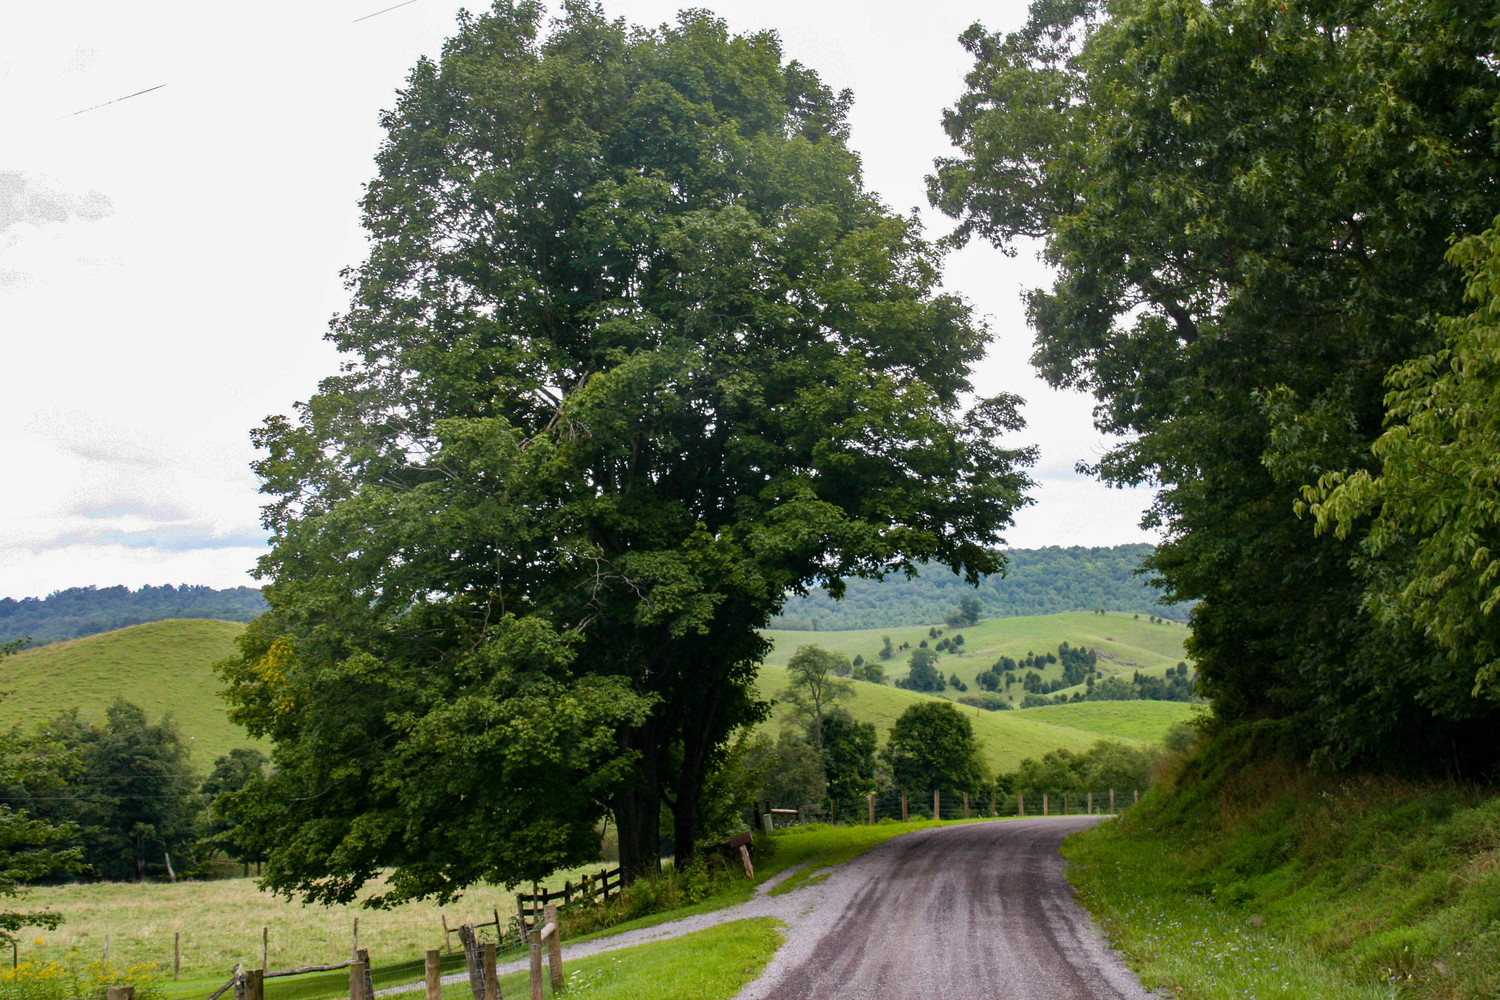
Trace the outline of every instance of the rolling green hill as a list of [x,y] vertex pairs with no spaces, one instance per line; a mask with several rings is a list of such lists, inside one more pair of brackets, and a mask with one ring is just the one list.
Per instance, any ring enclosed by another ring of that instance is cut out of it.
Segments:
[[[1099,669],[1105,674],[1120,673],[1128,678],[1135,671],[1159,677],[1186,657],[1183,647],[1187,626],[1170,621],[1158,623],[1124,614],[1069,613],[1052,615],[993,619],[959,629],[941,628],[942,639],[961,633],[965,641],[960,654],[942,653],[938,666],[945,677],[955,673],[976,692],[974,677],[1004,655],[1019,659],[1029,653],[1055,652],[1061,642],[1096,649],[1100,655]],[[898,628],[822,632],[787,630],[766,632],[775,645],[765,663],[783,667],[800,645],[817,645],[852,658],[858,654],[868,660],[877,659],[885,635],[898,647],[907,642],[914,648],[923,640],[936,645],[925,625]],[[910,649],[898,652],[884,664],[888,684],[905,675]],[[1038,671],[1046,681],[1062,676],[1062,666],[1055,664]],[[964,693],[950,688],[936,695],[954,700]],[[1018,685],[1009,692],[1017,705],[1024,693]]]
[[240,623],[209,620],[167,620],[28,649],[0,661],[0,724],[20,723],[28,728],[75,706],[87,720],[101,720],[105,708],[118,696],[142,706],[152,720],[170,712],[190,748],[195,767],[206,774],[216,757],[235,747],[253,745],[254,741],[228,721],[211,664],[234,653],[234,642],[245,626]]
[[[153,719],[170,711],[191,747],[195,766],[206,773],[216,756],[253,742],[226,719],[212,663],[232,654],[242,623],[173,619],[25,650],[0,662],[0,724],[34,725],[76,705],[86,718],[96,718],[119,695],[142,706]],[[1060,641],[1093,646],[1116,657],[1105,665],[1160,673],[1180,660],[1183,627],[1120,616],[1079,614],[991,620],[964,630],[965,654],[942,656],[944,674],[955,671],[969,680],[1003,653],[1012,656],[1055,648]],[[1135,742],[1157,742],[1167,726],[1190,713],[1188,705],[1153,702],[1083,703],[1013,712],[988,712],[961,706],[972,719],[992,770],[1010,771],[1022,760],[1061,746],[1082,751],[1104,736]],[[852,632],[769,632],[776,644],[758,681],[762,695],[775,700],[787,687],[783,667],[798,645],[814,642],[850,655],[874,657],[885,634],[896,644],[927,638],[925,627]],[[845,703],[857,719],[874,723],[882,740],[903,709],[929,695],[859,681],[857,697]],[[904,673],[905,653],[886,662],[890,678]]]

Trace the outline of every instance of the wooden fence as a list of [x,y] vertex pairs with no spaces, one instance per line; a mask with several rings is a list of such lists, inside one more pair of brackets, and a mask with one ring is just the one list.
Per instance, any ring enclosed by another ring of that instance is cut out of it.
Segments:
[[620,868],[603,870],[594,875],[585,876],[576,885],[570,881],[565,882],[562,890],[550,891],[533,885],[533,893],[517,895],[516,933],[521,940],[529,940],[529,935],[538,925],[538,920],[545,920],[545,908],[550,904],[556,903],[563,907],[579,904],[589,904],[596,900],[607,900],[611,894],[618,894],[622,885]]
[[766,830],[809,822],[821,822],[847,825],[870,824],[886,820],[993,818],[1016,816],[1090,815],[1113,814],[1140,802],[1140,790],[1105,789],[1063,793],[1026,791],[1008,794],[951,792],[870,794],[857,799],[828,800],[791,807],[774,807],[770,801],[756,803],[756,825]]

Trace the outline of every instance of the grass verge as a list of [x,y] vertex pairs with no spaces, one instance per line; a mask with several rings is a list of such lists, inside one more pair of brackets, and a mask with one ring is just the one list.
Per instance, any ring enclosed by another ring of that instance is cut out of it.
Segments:
[[[566,995],[571,998],[586,997],[590,1000],[727,1000],[758,976],[783,939],[780,922],[768,917],[735,921],[666,941],[655,942],[566,963]],[[524,972],[500,977],[501,996],[527,996],[529,976]],[[453,995],[455,1000],[469,993],[466,982]]]
[[1179,772],[1121,820],[1070,838],[1064,849],[1080,899],[1095,915],[1148,987],[1167,995],[1204,1000],[1232,998],[1394,998],[1398,1000],[1493,1000],[1500,995],[1500,798],[1491,790],[1447,784],[1318,775],[1276,753],[1285,736],[1263,726],[1218,736]]

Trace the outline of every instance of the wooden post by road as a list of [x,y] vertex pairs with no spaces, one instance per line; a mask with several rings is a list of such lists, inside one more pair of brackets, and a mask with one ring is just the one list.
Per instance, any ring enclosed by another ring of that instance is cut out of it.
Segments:
[[180,932],[174,932],[174,949],[173,980],[179,979],[180,969]]
[[532,931],[529,949],[530,960],[529,964],[530,1000],[543,1000],[542,969],[540,928]]
[[425,1000],[441,1000],[442,989],[441,954],[439,950],[434,949],[425,951]]
[[[366,965],[359,961],[354,961],[349,965],[350,987],[350,1000],[373,1000],[366,991]],[[247,979],[250,973],[246,973]]]
[[902,821],[903,823],[908,822],[908,798],[907,793],[903,790],[901,797],[901,809]]
[[1025,817],[1024,797],[1024,793],[1017,791],[1017,797],[1018,817]]
[[875,812],[875,796],[873,792],[868,795],[868,824],[873,826],[876,821]]
[[360,949],[357,953],[357,958],[363,969],[364,1000],[373,1000],[374,995],[373,980],[373,971],[368,949]]
[[830,823],[836,823],[837,819],[836,804],[836,800],[830,797]]
[[934,813],[933,817],[935,821],[941,819],[940,806],[941,799],[940,796],[940,790],[934,790],[933,797]]
[[264,1000],[264,970],[248,970],[245,974],[245,1000]]
[[964,817],[966,820],[971,818],[970,809],[970,798],[968,792],[963,792],[963,799]]
[[134,987],[127,985],[125,986],[116,986],[108,987],[106,992],[107,1000],[134,1000]]
[[1046,816],[1050,815],[1049,793],[1045,792],[1043,794],[1043,815]]
[[1094,810],[1093,807],[1093,792],[1087,792],[1087,814],[1092,815]]
[[1109,791],[1109,811],[1112,815],[1116,812],[1115,797],[1115,791],[1112,787]]
[[498,946],[493,942],[486,942],[483,946],[483,963],[484,983],[486,1000],[499,1000],[501,995],[498,980],[496,955]]
[[997,818],[996,799],[996,792],[992,789],[990,796],[990,818]]
[[548,964],[553,992],[557,993],[563,990],[564,986],[560,941],[560,929],[556,905],[548,905],[544,910],[544,920],[555,928],[548,940]]
[[1063,796],[1063,815],[1069,815],[1069,793],[1065,792]]

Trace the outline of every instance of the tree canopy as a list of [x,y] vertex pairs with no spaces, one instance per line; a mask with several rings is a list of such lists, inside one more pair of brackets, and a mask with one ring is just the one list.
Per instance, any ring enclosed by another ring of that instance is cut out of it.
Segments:
[[789,594],[854,576],[904,572],[929,559],[976,579],[1001,567],[1000,534],[1021,502],[1031,452],[1002,443],[1020,425],[1014,397],[974,398],[968,372],[989,337],[965,302],[939,288],[939,255],[912,218],[893,214],[862,188],[858,158],[846,147],[848,95],[832,93],[809,68],[784,61],[773,33],[736,36],[702,10],[656,29],[632,29],[574,1],[544,38],[540,3],[499,1],[483,16],[464,15],[440,59],[420,61],[384,124],[387,135],[363,207],[371,254],[349,277],[353,303],[331,326],[330,339],[350,360],[290,417],[271,417],[256,434],[273,547],[260,566],[270,610],[249,629],[239,658],[225,665],[236,719],[274,740],[275,773],[238,794],[256,801],[250,836],[267,846],[269,885],[316,899],[350,899],[379,866],[394,866],[385,901],[457,891],[473,881],[516,882],[589,857],[597,818],[612,811],[628,874],[655,866],[661,806],[670,807],[679,860],[692,856],[701,792],[737,728],[763,717],[750,681],[765,644],[759,633]]
[[1435,348],[1433,316],[1460,314],[1462,281],[1442,260],[1449,237],[1478,234],[1490,224],[1500,190],[1494,24],[1457,0],[1402,0],[1374,5],[1303,0],[1038,0],[1021,31],[994,35],[975,25],[963,38],[976,61],[965,92],[944,122],[960,153],[939,163],[929,185],[933,202],[959,219],[958,239],[986,238],[1012,250],[1040,237],[1057,280],[1028,298],[1037,366],[1053,385],[1092,392],[1098,427],[1121,441],[1093,467],[1107,481],[1162,486],[1148,520],[1169,538],[1149,560],[1173,600],[1195,600],[1190,645],[1205,692],[1224,721],[1304,715],[1308,746],[1342,763],[1480,768],[1495,760],[1494,701],[1471,698],[1473,671],[1459,671],[1419,628],[1371,613],[1361,544],[1367,524],[1321,534],[1296,509],[1301,489],[1328,472],[1374,468],[1371,444],[1383,429],[1384,373]]
[[985,769],[979,757],[979,749],[970,720],[951,702],[933,699],[917,703],[905,709],[892,726],[883,755],[890,770],[894,786],[900,790],[959,792],[979,790],[986,782]]

